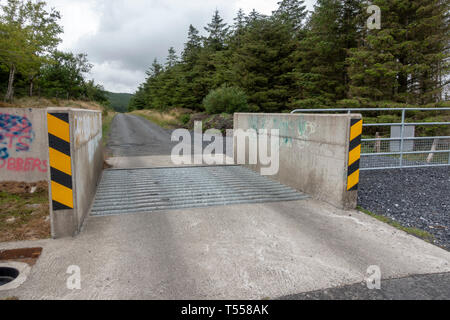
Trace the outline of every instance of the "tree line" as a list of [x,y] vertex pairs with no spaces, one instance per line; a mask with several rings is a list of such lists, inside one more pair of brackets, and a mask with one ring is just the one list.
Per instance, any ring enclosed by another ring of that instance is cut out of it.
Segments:
[[90,72],[92,66],[89,62],[86,54],[76,54],[69,52],[60,52],[57,47],[61,41],[60,35],[64,32],[59,23],[61,17],[59,12],[54,9],[47,9],[45,1],[17,0],[8,0],[0,8],[0,92],[4,93],[4,102],[12,102],[15,94],[22,96],[30,96],[37,95],[41,96],[68,99],[82,99],[104,103],[108,101],[103,87],[90,80],[86,80],[86,74]]
[[[312,13],[308,13],[303,0],[284,0],[278,3],[278,9],[269,16],[261,14],[254,10],[248,16],[240,9],[232,25],[227,25],[216,9],[203,35],[193,25],[189,26],[187,41],[180,56],[170,47],[165,63],[161,63],[155,59],[147,72],[147,78],[139,87],[129,105],[130,110],[151,108],[165,110],[175,107],[184,107],[199,111],[205,111],[204,99],[213,91],[231,88],[236,92],[244,92],[248,103],[246,110],[264,112],[281,112],[298,108],[313,108],[325,106],[359,106],[384,101],[422,105],[442,101],[444,88],[449,84],[449,0],[376,0],[370,1],[352,0],[318,0]],[[381,9],[381,29],[368,29],[367,24],[371,13],[366,10],[371,3]]]

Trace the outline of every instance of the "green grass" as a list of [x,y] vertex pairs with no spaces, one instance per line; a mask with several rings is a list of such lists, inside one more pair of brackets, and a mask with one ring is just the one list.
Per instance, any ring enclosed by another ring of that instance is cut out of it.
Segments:
[[6,241],[10,241],[47,238],[50,236],[50,229],[49,224],[44,220],[49,216],[48,199],[48,194],[46,190],[42,190],[32,194],[14,194],[3,191],[0,192],[0,242]]
[[111,123],[116,114],[115,112],[111,112],[111,111],[107,113],[107,115],[104,114],[102,120],[102,131],[103,141],[104,145],[106,145],[109,135],[111,127]]
[[158,111],[150,110],[142,110],[138,111],[134,111],[132,114],[139,116],[165,129],[181,128],[183,124],[179,116],[175,114],[171,114],[170,112],[164,113]]
[[387,217],[380,215],[374,213],[370,211],[358,206],[358,210],[378,220],[407,233],[424,240],[431,243],[434,239],[433,235],[432,235],[426,231],[417,228],[405,227],[401,225],[401,224]]

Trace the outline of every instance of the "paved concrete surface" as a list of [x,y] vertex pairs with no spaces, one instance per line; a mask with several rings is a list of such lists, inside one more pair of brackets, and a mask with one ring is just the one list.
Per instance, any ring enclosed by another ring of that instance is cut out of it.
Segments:
[[368,290],[366,282],[348,286],[288,296],[279,298],[281,300],[450,300],[450,273],[445,273],[441,274],[419,275],[402,278],[383,280],[380,290]]
[[[0,244],[1,249],[42,246],[44,250],[37,264],[33,267],[28,280],[18,289],[0,293],[0,298],[16,296],[22,299],[252,299],[274,298],[363,282],[369,265],[379,265],[384,279],[396,278],[419,274],[450,272],[450,253],[420,240],[356,211],[342,211],[314,200],[290,202],[227,206],[96,218],[89,217],[82,233],[76,238],[20,243]],[[66,289],[67,267],[77,264],[81,269],[82,289],[73,291]]]

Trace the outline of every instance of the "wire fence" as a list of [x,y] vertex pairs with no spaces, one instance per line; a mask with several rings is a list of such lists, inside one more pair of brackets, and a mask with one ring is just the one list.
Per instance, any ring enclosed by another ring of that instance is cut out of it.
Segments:
[[[360,170],[378,170],[400,168],[435,167],[440,166],[450,166],[450,122],[445,121],[450,118],[450,108],[357,108],[353,109],[297,109],[291,113],[361,113],[364,117],[362,147]],[[415,120],[418,118],[427,118],[427,121]]]

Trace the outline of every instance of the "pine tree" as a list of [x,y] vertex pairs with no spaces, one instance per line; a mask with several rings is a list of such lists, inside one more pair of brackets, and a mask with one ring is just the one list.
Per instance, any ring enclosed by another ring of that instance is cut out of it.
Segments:
[[183,50],[182,56],[183,62],[190,64],[194,63],[199,51],[201,48],[201,38],[199,35],[199,31],[192,25],[190,25],[189,27],[188,36],[188,40],[186,44],[185,42],[184,52]]
[[280,23],[275,20],[267,18],[263,18],[254,21],[248,28],[243,37],[242,47],[236,51],[233,57],[233,69],[236,80],[236,85],[244,89],[248,96],[249,102],[252,106],[253,110],[259,110],[263,112],[276,112],[285,110],[293,92],[293,82],[291,77],[292,73],[293,65],[288,62],[293,49],[292,44],[292,36],[287,25]]
[[178,57],[174,48],[172,47],[170,47],[168,51],[168,54],[166,62],[166,68],[169,69],[175,66],[178,62]]
[[267,18],[266,16],[258,12],[254,9],[253,9],[246,18],[246,23],[247,25],[260,20],[263,19]]
[[438,101],[442,94],[442,77],[449,73],[446,48],[449,42],[448,1],[434,0],[376,0],[372,2],[381,8],[382,16],[382,30],[367,30],[364,36],[364,42],[356,49],[351,50],[349,61],[350,65],[349,69],[352,82],[350,94],[377,100],[392,100],[402,102],[425,104]]
[[229,28],[228,28],[226,23],[224,23],[220,15],[218,10],[216,10],[213,16],[211,22],[204,28],[208,32],[208,36],[205,40],[205,46],[213,50],[214,51],[218,51],[223,49],[228,32]]
[[[449,74],[450,68],[449,60],[450,26],[449,22],[450,2],[439,0],[414,0],[408,2],[410,11],[413,11],[413,20],[409,15],[403,23],[406,25],[405,43],[401,47],[401,57],[406,59],[402,61],[402,78],[414,95],[414,101],[424,104],[440,101],[445,83],[443,79]],[[410,83],[406,82],[409,77],[412,81]],[[411,75],[407,76],[410,70]]]
[[237,14],[237,15],[234,19],[233,31],[232,44],[236,47],[240,47],[242,43],[242,37],[245,31],[246,23],[246,17],[244,11],[240,8]]
[[[295,74],[297,84],[299,88],[297,98],[301,100],[308,99],[306,106],[311,107],[318,106],[322,104],[330,104],[336,101],[347,97],[349,81],[347,73],[347,68],[345,63],[349,49],[356,47],[359,36],[357,19],[361,9],[359,1],[355,0],[346,1],[332,0],[318,0],[313,13],[308,24],[308,30],[305,37],[298,45],[298,49],[294,54],[294,59],[298,61]],[[292,107],[300,107],[306,102],[298,101]]]
[[276,19],[280,19],[284,23],[286,23],[290,25],[294,33],[297,33],[301,31],[303,26],[304,21],[307,15],[306,5],[304,0],[283,0],[278,3],[278,9],[272,14]]
[[163,72],[164,70],[163,66],[159,63],[157,59],[155,58],[150,68],[146,73],[146,75],[149,77],[146,79],[151,79],[155,78]]

